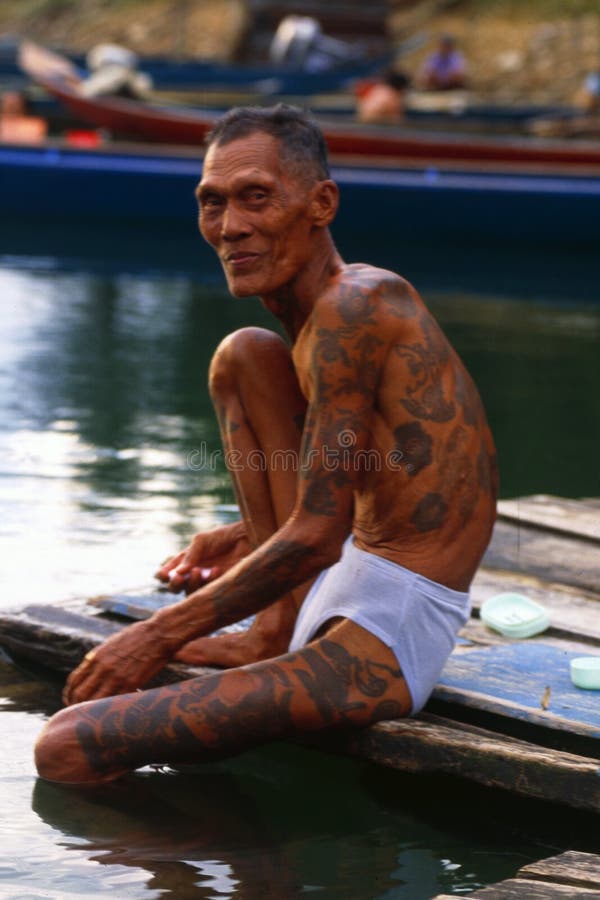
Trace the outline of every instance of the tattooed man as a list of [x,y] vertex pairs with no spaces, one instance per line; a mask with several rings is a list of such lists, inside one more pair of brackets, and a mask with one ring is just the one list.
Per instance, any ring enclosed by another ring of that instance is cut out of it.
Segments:
[[[261,742],[324,729],[365,726],[374,721],[415,714],[425,703],[469,613],[469,586],[489,539],[495,512],[496,472],[493,442],[474,383],[414,289],[398,275],[363,264],[344,263],[328,230],[338,208],[338,189],[330,178],[323,135],[303,112],[281,106],[270,109],[236,109],[220,120],[209,137],[198,195],[200,232],[220,257],[231,293],[239,298],[257,295],[282,324],[290,343],[265,329],[245,328],[227,337],[216,350],[208,376],[243,520],[197,536],[186,550],[165,563],[157,575],[176,589],[186,588],[188,596],[142,622],[131,625],[92,652],[68,678],[64,697],[69,706],[52,718],[38,741],[36,759],[41,776],[58,782],[99,783],[148,763],[194,762],[236,752]],[[171,659],[220,667],[220,671],[164,687],[139,690]],[[216,630],[256,613],[248,632],[210,636]]]

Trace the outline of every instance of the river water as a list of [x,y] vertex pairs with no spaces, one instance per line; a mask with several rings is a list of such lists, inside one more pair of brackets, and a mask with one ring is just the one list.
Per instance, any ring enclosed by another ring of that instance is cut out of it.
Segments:
[[[194,235],[80,226],[34,229],[29,222],[3,233],[0,248],[0,425],[2,609],[150,585],[155,566],[197,530],[231,518],[235,511],[206,389],[206,372],[212,350],[224,334],[245,324],[270,324],[257,300],[231,300],[213,263]],[[525,862],[571,847],[592,848],[582,818],[428,779],[411,779],[364,764],[288,746],[267,747],[195,773],[143,771],[97,792],[73,791],[36,781],[31,748],[46,717],[59,706],[59,684],[5,660],[0,663],[1,731],[3,749],[0,896],[8,898],[162,897],[288,899],[311,895],[342,900],[424,900],[442,892],[459,895],[512,874]],[[367,258],[403,272],[418,286],[478,382],[498,444],[503,497],[542,492],[574,497],[598,495],[600,297],[597,259],[573,252],[547,260],[543,248],[403,247],[397,254],[376,245]],[[355,258],[361,248],[343,248]]]

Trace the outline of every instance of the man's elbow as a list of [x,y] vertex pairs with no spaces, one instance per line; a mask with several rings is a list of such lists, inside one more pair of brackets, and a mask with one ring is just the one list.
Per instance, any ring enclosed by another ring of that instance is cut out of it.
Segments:
[[350,525],[347,529],[342,529],[336,524],[325,523],[316,525],[313,518],[310,522],[302,517],[295,517],[290,524],[293,536],[292,540],[306,547],[306,555],[310,562],[311,576],[329,567],[339,560],[343,545],[350,533]]

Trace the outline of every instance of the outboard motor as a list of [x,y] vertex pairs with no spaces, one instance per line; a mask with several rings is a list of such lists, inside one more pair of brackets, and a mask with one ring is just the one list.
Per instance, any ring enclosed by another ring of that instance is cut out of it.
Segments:
[[114,44],[99,44],[92,48],[87,55],[86,63],[90,73],[89,77],[85,79],[80,88],[82,94],[89,97],[104,96],[117,96],[132,99],[142,99],[146,97],[152,88],[152,80],[147,74],[137,71],[138,57],[134,52],[124,47]]
[[315,72],[332,69],[341,64],[362,58],[364,54],[364,48],[326,35],[322,31],[320,23],[314,18],[291,15],[286,17],[280,22],[271,44],[269,54],[271,62],[283,67]]

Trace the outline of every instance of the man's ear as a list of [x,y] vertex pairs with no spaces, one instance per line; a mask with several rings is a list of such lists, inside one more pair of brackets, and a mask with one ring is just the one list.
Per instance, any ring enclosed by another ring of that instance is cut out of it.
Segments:
[[327,227],[334,219],[338,209],[339,203],[339,190],[337,184],[333,181],[329,179],[318,182],[313,189],[313,195],[310,208],[312,217],[315,225],[319,227]]

